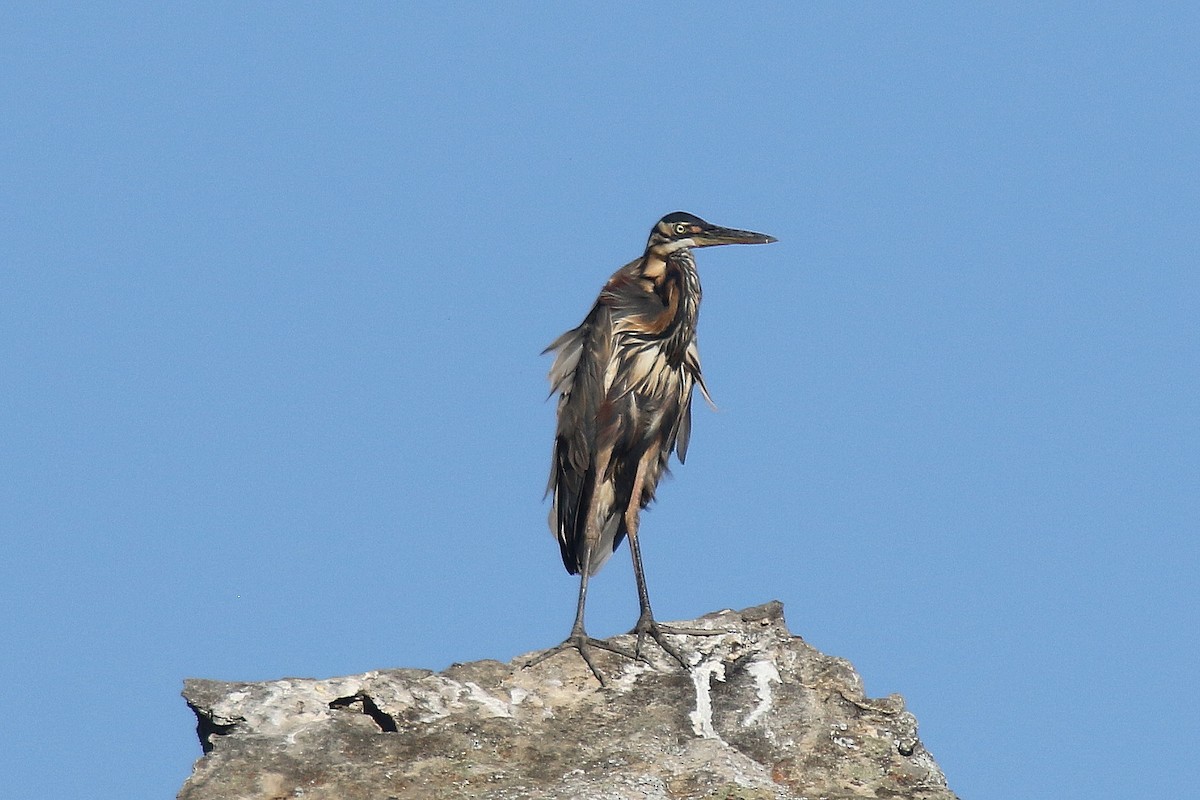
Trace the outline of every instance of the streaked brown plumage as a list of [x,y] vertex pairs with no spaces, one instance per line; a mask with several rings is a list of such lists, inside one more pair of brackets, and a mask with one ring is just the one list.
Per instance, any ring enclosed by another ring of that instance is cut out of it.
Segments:
[[717,227],[683,211],[663,217],[652,229],[644,254],[612,274],[583,323],[559,337],[546,350],[557,353],[549,375],[552,393],[559,392],[557,429],[547,493],[554,495],[549,525],[557,537],[566,570],[581,577],[575,624],[567,641],[544,657],[566,647],[577,648],[600,682],[604,680],[588,654],[589,646],[612,648],[585,635],[583,621],[588,578],[597,572],[625,538],[629,539],[642,611],[635,629],[639,636],[635,658],[647,633],[682,664],[682,656],[661,635],[669,631],[653,621],[637,541],[639,511],[651,502],[672,451],[684,462],[690,438],[692,394],[697,384],[706,397],[695,336],[702,290],[690,248],[726,244],[772,243],[775,239],[764,234]]

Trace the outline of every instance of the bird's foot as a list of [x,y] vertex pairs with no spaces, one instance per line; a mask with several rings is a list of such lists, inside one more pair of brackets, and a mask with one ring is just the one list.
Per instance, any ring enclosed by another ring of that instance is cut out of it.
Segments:
[[690,665],[676,646],[665,639],[665,635],[702,636],[722,635],[728,631],[693,628],[682,628],[659,624],[653,617],[648,608],[644,609],[632,633],[638,635],[634,653],[635,658],[643,661],[642,646],[646,636],[652,638],[666,653],[672,657],[686,670],[690,670]]
[[633,660],[645,660],[638,655],[613,645],[606,641],[590,637],[580,628],[573,631],[564,642],[539,654],[525,663],[526,668],[542,662],[567,649],[575,649],[593,674],[602,686],[608,685],[605,678],[592,659],[591,652],[593,648],[611,652]]

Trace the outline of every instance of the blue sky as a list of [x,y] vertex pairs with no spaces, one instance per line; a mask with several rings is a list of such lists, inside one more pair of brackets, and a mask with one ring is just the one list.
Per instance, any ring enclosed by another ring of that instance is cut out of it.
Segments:
[[[719,5],[360,5],[32,3],[0,10],[2,205],[0,209],[0,527],[6,555],[0,563],[0,761],[9,797],[163,798],[176,792],[200,751],[180,691],[184,676],[255,681],[512,656],[561,641],[571,622],[576,584],[562,569],[541,501],[554,422],[540,349],[582,318],[609,273],[639,253],[653,221],[676,208],[779,237],[771,247],[702,250],[701,356],[719,411],[697,408],[689,462],[662,486],[642,536],[652,599],[662,620],[782,599],[793,633],[857,665],[872,695],[902,692],[956,792],[973,799],[1188,795],[1196,726],[1199,488],[1200,14],[1191,4],[754,4],[738,12]],[[628,630],[638,611],[625,548],[591,584],[589,631],[600,636]]]

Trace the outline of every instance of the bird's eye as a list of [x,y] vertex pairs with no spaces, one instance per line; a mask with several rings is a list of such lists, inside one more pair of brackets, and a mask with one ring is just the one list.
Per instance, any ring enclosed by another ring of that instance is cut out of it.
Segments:
[[675,233],[681,235],[687,232],[689,226],[685,223],[677,223],[674,227]]

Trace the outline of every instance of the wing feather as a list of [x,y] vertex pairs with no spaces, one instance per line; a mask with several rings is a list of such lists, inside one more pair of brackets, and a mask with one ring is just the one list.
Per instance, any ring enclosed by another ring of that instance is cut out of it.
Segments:
[[586,517],[597,482],[594,465],[596,451],[599,410],[605,396],[605,374],[612,355],[612,331],[611,314],[603,304],[597,303],[582,324],[559,337],[546,349],[557,354],[548,376],[553,392],[559,392],[558,418],[552,463],[547,489],[553,496],[550,525],[558,540],[564,564],[569,573],[574,574],[589,567],[591,549],[585,540],[587,525]]

